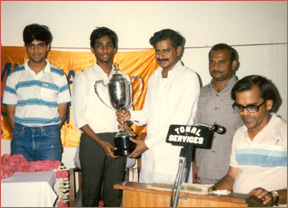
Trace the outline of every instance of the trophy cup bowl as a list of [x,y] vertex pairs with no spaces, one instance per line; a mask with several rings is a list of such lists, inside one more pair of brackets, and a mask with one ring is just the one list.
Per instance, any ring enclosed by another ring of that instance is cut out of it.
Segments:
[[[142,87],[142,79],[138,76],[132,76],[131,82],[130,83],[124,78],[122,74],[118,73],[117,69],[116,72],[112,77],[107,85],[108,85],[108,91],[111,104],[115,110],[120,111],[125,110],[131,107],[138,97],[141,89]],[[120,130],[116,135],[114,139],[114,143],[117,150],[114,151],[114,155],[117,156],[126,156],[132,153],[136,147],[136,144],[130,141],[130,137],[135,139],[137,138],[133,135],[128,133],[124,130]],[[140,84],[139,87],[138,93],[136,97],[132,103],[131,102],[131,85],[135,77],[136,78],[138,79]],[[99,95],[97,88],[98,84],[102,83],[105,87],[103,79],[95,82],[95,86],[94,86],[96,94],[102,102],[103,103],[110,108],[112,108],[104,102]]]

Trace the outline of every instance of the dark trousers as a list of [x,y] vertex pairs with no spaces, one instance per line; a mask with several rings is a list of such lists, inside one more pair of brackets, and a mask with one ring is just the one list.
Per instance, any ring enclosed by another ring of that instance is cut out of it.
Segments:
[[[80,149],[79,156],[80,154],[81,174],[82,188],[83,192],[82,199],[82,207],[89,207],[98,206],[101,194],[101,188],[103,182],[103,187],[102,194],[105,207],[118,207],[121,205],[122,197],[122,191],[113,188],[114,184],[120,183],[124,180],[126,161],[126,157],[120,157],[116,159],[106,156],[104,152],[100,146],[96,142],[90,138],[86,134],[82,134],[80,140]],[[97,134],[102,140],[111,143],[114,147],[114,137],[117,133],[104,133],[102,134]]]

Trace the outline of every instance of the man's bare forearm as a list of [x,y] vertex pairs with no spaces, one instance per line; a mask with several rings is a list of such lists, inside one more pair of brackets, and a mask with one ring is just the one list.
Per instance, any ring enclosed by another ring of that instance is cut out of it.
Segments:
[[213,186],[213,190],[227,190],[232,192],[233,190],[234,180],[231,176],[227,175],[225,176],[217,183]]
[[14,129],[15,122],[14,121],[14,117],[15,113],[16,105],[6,105],[7,116],[7,120],[12,130]]

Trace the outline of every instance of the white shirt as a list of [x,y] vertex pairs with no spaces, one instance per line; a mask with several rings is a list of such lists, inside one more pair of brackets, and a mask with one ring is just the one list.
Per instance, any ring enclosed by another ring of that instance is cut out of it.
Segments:
[[233,139],[230,166],[240,169],[234,183],[233,192],[246,194],[255,188],[262,187],[268,191],[284,189],[287,189],[287,122],[273,113],[269,122],[256,136],[253,140],[250,139],[248,133],[247,128],[245,125],[237,130]]
[[[116,111],[111,105],[108,92],[108,87],[107,85],[115,72],[114,67],[108,77],[106,73],[95,63],[94,65],[86,70],[79,73],[74,77],[72,88],[72,110],[74,122],[79,131],[81,131],[80,128],[87,124],[95,133],[116,132],[118,131],[118,125],[116,117]],[[110,108],[103,104],[96,94],[94,86],[96,81],[103,80],[105,85],[99,84],[97,85],[97,89],[99,94],[102,99]],[[119,72],[129,81],[130,81],[129,75]]]
[[200,86],[198,78],[194,71],[182,65],[180,61],[169,72],[167,78],[162,78],[162,68],[159,66],[149,79],[147,92],[144,105],[142,111],[131,111],[131,120],[138,126],[147,124],[147,136],[145,140],[145,144],[149,149],[142,154],[141,164],[141,170],[140,181],[146,183],[153,181],[173,181],[175,180],[181,147],[171,145],[170,143],[166,143],[166,138],[170,124],[188,125],[192,125],[196,113],[198,97],[200,92]]

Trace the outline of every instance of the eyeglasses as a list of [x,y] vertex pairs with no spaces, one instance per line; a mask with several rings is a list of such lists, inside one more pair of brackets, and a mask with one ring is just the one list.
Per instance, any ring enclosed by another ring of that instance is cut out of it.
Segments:
[[260,104],[258,105],[252,104],[245,106],[241,105],[236,102],[232,105],[232,107],[235,111],[239,113],[243,112],[246,107],[247,111],[252,112],[250,113],[255,113],[259,111],[259,108],[267,101],[265,100]]

